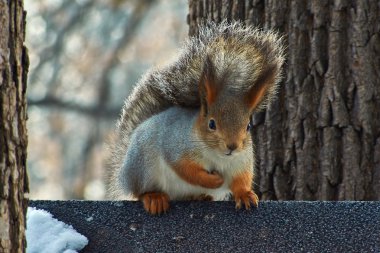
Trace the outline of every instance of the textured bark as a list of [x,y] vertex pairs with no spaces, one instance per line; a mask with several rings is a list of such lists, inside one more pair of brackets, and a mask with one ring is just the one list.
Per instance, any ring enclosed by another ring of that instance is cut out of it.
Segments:
[[285,67],[283,83],[277,99],[265,112],[254,115],[254,127],[253,131],[257,154],[256,183],[262,199],[347,200],[380,200],[380,25],[380,2],[376,0],[355,0],[351,1],[327,0],[300,1],[296,0],[279,1],[272,0],[223,0],[189,0],[190,9],[188,19],[190,35],[196,34],[198,25],[207,19],[219,22],[224,19],[231,20],[243,20],[246,24],[279,31],[285,35],[287,46],[287,63]]
[[25,218],[27,206],[27,200],[28,184],[26,170],[26,153],[27,143],[26,120],[26,102],[25,95],[28,65],[28,60],[27,51],[24,45],[25,31],[25,17],[26,13],[23,9],[23,1],[10,1],[0,0],[0,107],[0,215],[0,252],[24,252],[26,244],[25,235]]

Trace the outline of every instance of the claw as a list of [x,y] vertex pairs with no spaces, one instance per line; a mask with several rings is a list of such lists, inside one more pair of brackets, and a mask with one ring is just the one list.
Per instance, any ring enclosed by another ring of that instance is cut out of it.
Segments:
[[255,206],[257,208],[259,203],[259,199],[257,195],[258,194],[256,194],[252,191],[250,195],[250,199],[251,201]]
[[239,199],[235,199],[236,204],[235,207],[236,209],[240,209],[241,207],[241,200]]

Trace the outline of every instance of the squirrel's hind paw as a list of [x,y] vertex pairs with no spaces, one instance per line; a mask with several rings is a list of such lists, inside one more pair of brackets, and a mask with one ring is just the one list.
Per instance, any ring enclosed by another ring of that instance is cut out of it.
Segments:
[[249,210],[251,206],[251,203],[253,203],[255,207],[258,207],[259,199],[256,193],[255,193],[251,190],[252,191],[243,192],[235,194],[234,197],[236,204],[236,209],[240,209],[243,203],[247,211],[248,210]]
[[147,212],[153,215],[158,215],[162,213],[166,213],[166,212],[169,208],[169,196],[165,193],[146,193],[142,195],[141,195],[139,199],[143,202],[144,208]]

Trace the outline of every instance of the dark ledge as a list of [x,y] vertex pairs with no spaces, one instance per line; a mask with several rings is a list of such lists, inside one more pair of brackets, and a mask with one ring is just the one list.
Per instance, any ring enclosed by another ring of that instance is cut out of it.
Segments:
[[55,218],[72,225],[75,229],[89,239],[89,243],[82,252],[380,252],[380,202],[261,202],[259,208],[248,211],[236,211],[232,202],[182,202],[172,203],[169,213],[156,217],[146,214],[139,202],[119,201],[31,201],[30,206],[46,210],[53,214]]

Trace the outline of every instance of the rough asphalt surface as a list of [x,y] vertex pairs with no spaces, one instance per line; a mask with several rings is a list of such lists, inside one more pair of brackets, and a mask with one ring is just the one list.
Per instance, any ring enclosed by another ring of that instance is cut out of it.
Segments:
[[242,210],[236,212],[233,202],[181,202],[171,203],[171,208],[167,214],[155,217],[145,213],[141,203],[124,201],[31,201],[30,206],[49,211],[55,218],[73,226],[77,231],[89,238],[89,244],[80,252],[237,252],[380,252],[380,202],[276,202],[268,201],[260,202],[259,208],[248,211]]

